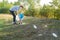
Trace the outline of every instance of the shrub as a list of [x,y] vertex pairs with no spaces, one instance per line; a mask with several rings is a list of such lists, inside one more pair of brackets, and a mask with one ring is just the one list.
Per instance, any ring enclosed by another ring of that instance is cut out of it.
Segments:
[[0,13],[8,13],[9,9],[5,7],[1,8],[0,9]]
[[26,9],[25,15],[28,16],[34,16],[35,14],[35,9],[28,9],[27,11]]

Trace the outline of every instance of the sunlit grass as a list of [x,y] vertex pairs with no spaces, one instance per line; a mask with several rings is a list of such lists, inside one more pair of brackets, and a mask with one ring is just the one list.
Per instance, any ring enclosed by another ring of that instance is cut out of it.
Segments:
[[8,14],[0,14],[0,19],[8,19],[12,18],[12,15]]

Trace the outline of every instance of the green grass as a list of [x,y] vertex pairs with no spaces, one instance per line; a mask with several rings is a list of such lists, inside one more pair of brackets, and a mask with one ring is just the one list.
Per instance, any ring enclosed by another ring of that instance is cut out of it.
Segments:
[[[40,19],[32,17],[28,17],[26,18],[22,21],[29,24],[23,25],[18,25],[20,24],[14,25],[11,24],[12,21],[9,19],[7,22],[6,20],[8,19],[0,19],[0,40],[60,40],[60,20],[55,20],[49,19],[45,20],[47,19]],[[56,39],[53,35],[52,37],[52,33],[56,33],[58,36]],[[37,29],[34,29],[33,25],[36,25],[37,27]],[[42,34],[42,36],[38,36],[38,34]],[[47,27],[44,26],[47,25]],[[17,21],[17,23],[18,23],[18,22]]]

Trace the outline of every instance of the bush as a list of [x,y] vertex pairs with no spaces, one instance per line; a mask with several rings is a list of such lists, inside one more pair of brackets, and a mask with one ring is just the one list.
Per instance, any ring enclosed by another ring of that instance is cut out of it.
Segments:
[[13,4],[8,4],[8,3],[3,6],[3,3],[0,3],[1,4],[0,7],[0,13],[9,13],[9,10],[12,5],[13,7]]
[[56,9],[54,13],[56,13],[54,15],[57,20],[59,20],[60,18],[60,9]]
[[35,9],[28,9],[27,11],[26,9],[25,15],[28,16],[34,16],[35,14]]
[[8,13],[9,12],[9,8],[3,7],[4,8],[0,8],[0,13]]

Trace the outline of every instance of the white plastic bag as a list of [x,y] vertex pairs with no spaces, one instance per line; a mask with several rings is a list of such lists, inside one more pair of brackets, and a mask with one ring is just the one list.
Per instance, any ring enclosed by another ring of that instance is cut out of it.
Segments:
[[53,33],[51,34],[55,37],[58,37],[57,34]]
[[32,26],[36,29],[37,29],[37,26],[35,25]]
[[19,21],[19,17],[20,16],[16,15],[16,21]]

